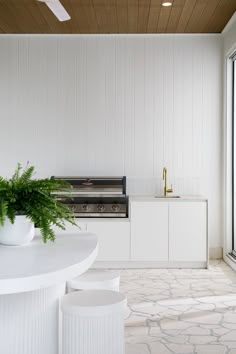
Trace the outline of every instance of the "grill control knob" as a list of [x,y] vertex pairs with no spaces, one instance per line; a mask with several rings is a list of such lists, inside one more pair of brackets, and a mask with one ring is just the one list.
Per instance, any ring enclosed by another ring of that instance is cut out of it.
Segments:
[[84,211],[88,211],[89,209],[89,208],[88,204],[84,204],[83,206],[82,204],[82,210]]
[[103,204],[99,204],[97,207],[97,209],[98,211],[103,212],[105,210],[105,206]]
[[72,212],[76,212],[76,208],[77,209],[75,205],[72,205],[68,208],[70,208]]
[[112,207],[112,211],[117,212],[119,211],[120,207],[119,205],[115,204],[113,204]]

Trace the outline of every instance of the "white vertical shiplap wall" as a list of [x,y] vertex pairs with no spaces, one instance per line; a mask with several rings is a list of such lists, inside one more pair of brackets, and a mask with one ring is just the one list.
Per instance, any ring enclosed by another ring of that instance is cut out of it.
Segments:
[[21,36],[1,35],[0,40],[0,100],[1,104],[0,145],[0,175],[10,175],[18,161],[24,164],[29,161],[36,166],[39,177],[54,175],[128,175],[128,194],[162,194],[162,167],[167,166],[169,182],[173,184],[174,191],[179,194],[203,194],[209,198],[209,225],[210,243],[212,247],[221,246],[221,176],[222,172],[221,147],[222,94],[221,39],[220,35],[197,35],[73,36]]

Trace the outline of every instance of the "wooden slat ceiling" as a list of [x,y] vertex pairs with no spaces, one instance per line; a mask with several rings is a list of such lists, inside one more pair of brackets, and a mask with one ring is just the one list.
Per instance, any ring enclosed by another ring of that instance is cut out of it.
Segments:
[[90,34],[95,33],[220,33],[236,10],[236,0],[173,0],[173,6],[169,7],[160,6],[163,0],[61,0],[62,4],[70,15],[72,20],[60,23],[54,15],[45,4],[34,0],[0,0],[0,33],[46,33],[50,34],[65,33],[86,33]]

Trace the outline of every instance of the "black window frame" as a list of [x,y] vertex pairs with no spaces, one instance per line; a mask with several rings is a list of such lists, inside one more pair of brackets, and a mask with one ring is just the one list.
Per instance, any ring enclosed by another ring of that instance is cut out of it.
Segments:
[[235,167],[236,169],[234,158],[235,160],[235,108],[235,100],[236,84],[235,80],[236,66],[236,52],[234,52],[234,53],[230,58],[232,61],[232,252],[235,257],[236,255],[236,250],[234,249],[235,245],[235,229],[234,231],[235,225],[234,219],[235,213],[235,206],[236,202],[234,196],[235,189],[235,185],[236,181],[234,180],[235,176]]

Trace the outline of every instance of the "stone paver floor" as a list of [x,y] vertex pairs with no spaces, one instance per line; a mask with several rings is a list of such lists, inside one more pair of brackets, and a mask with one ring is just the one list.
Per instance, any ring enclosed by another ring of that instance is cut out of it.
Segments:
[[121,291],[127,295],[130,312],[125,322],[126,348],[126,354],[229,354],[236,354],[236,273],[222,261],[212,261],[208,269],[137,269],[121,270]]

